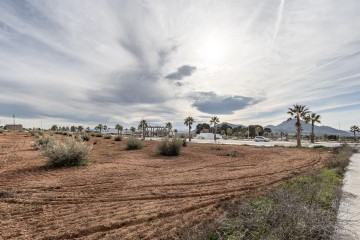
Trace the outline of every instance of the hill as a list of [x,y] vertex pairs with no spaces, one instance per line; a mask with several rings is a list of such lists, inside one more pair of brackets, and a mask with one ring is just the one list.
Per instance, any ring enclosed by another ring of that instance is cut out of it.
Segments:
[[[264,126],[271,129],[273,133],[278,133],[283,132],[294,133],[296,132],[295,125],[295,120],[292,119],[291,121],[285,121],[276,126],[272,125]],[[345,131],[336,129],[328,126],[316,126],[315,124],[315,135],[320,136],[325,134],[330,135],[351,136],[350,132]],[[307,134],[311,133],[311,124],[306,123],[302,120],[301,123],[303,129],[302,133]]]

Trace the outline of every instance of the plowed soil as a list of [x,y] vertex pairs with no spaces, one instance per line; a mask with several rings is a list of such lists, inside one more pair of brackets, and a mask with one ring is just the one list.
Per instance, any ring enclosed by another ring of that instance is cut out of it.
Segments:
[[[329,156],[327,152],[319,150],[275,147],[267,148],[244,146],[205,144],[189,144],[179,157],[163,157],[156,154],[156,141],[144,141],[144,148],[140,150],[126,151],[124,141],[120,142],[99,138],[93,138],[88,142],[93,148],[90,166],[76,168],[49,169],[44,166],[46,160],[39,152],[31,147],[32,136],[22,133],[0,133],[0,238],[5,239],[180,239],[186,229],[195,229],[205,222],[221,217],[223,213],[221,203],[268,191],[298,173],[321,167],[325,158]],[[94,139],[98,143],[93,145]]]

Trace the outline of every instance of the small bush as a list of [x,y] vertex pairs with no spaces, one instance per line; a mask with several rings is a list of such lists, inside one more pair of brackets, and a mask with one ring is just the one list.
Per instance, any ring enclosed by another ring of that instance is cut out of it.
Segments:
[[130,136],[132,137],[129,137],[126,141],[126,150],[134,150],[141,149],[143,147],[141,142],[138,138],[134,137]]
[[5,131],[3,129],[0,129],[0,134],[1,134]]
[[89,141],[90,140],[90,136],[87,134],[85,134],[81,136],[81,139],[84,141]]
[[95,135],[95,133],[91,133],[90,136],[94,137]]
[[55,139],[51,137],[44,137],[40,136],[34,141],[33,146],[34,148],[38,149],[42,150],[41,149],[45,148],[50,145],[54,143],[55,141]]
[[176,138],[170,139],[167,137],[163,139],[162,139],[157,146],[157,150],[160,155],[167,156],[176,156],[180,155],[181,150],[183,143],[183,142],[180,138]]
[[95,137],[101,137],[104,136],[100,133],[97,133],[96,132]]
[[79,166],[83,166],[89,164],[89,158],[92,147],[88,146],[83,142],[79,142],[72,138],[68,138],[65,143],[60,141],[56,141],[52,144],[46,147],[41,149],[42,153],[47,157],[47,166],[52,167],[62,167]]
[[122,141],[122,137],[119,135],[115,137],[114,140],[117,141]]
[[67,135],[67,132],[62,132],[62,135]]
[[69,132],[68,131],[67,136],[72,137],[73,135],[73,133]]
[[315,145],[311,148],[319,149],[317,148],[327,148],[325,146],[321,145]]
[[111,139],[113,137],[110,135],[106,135],[105,134],[104,139]]

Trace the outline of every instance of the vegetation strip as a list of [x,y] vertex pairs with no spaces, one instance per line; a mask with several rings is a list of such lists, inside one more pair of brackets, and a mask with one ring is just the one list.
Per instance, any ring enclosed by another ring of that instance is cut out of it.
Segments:
[[334,232],[337,218],[337,213],[342,194],[342,180],[347,167],[349,163],[349,158],[356,150],[347,145],[343,145],[332,150],[334,155],[326,161],[326,167],[322,169],[299,175],[291,179],[285,184],[278,189],[267,194],[256,198],[247,200],[239,204],[229,205],[226,208],[227,214],[226,218],[219,221],[211,226],[211,230],[204,234],[203,239],[213,240],[228,239],[277,239],[281,240],[290,239],[330,239]]

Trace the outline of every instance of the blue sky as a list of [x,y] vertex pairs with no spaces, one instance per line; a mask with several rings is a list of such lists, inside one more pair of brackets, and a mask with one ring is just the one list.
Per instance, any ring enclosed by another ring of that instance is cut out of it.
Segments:
[[93,126],[102,122],[110,126],[119,123],[127,127],[134,126],[143,118],[158,125],[171,121],[177,129],[183,129],[183,118],[193,116],[197,122],[208,122],[211,116],[217,115],[221,121],[243,124],[278,124],[287,118],[287,108],[297,103],[306,105],[313,111],[322,115],[322,124],[347,130],[353,124],[360,125],[360,0],[294,0],[178,1],[146,1],[96,0],[83,1],[63,0],[41,1],[1,0],[0,5],[0,125],[11,122],[12,113],[27,127],[49,127],[53,124]]

